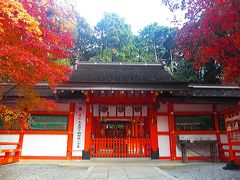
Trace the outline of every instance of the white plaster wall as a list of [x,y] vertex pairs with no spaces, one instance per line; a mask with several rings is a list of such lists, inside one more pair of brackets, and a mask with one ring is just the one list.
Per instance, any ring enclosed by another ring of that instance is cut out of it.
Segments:
[[[58,111],[57,112],[61,111],[64,112],[69,112],[70,110],[70,103],[56,103],[56,107],[52,110],[54,111]],[[46,107],[47,108],[42,107],[40,108],[36,108],[32,111],[48,111],[50,110]]]
[[163,132],[169,131],[168,118],[168,116],[157,116],[157,123],[158,131]]
[[18,142],[19,140],[19,134],[0,134],[0,142]]
[[109,106],[109,116],[116,116],[117,112],[116,114],[116,106]]
[[211,104],[175,104],[173,105],[174,111],[175,112],[187,111],[190,112],[212,112],[213,109]]
[[94,104],[92,107],[93,111],[93,116],[95,117],[99,116],[99,105]]
[[229,152],[224,152],[225,157],[226,156],[229,156]]
[[226,134],[221,134],[220,137],[221,143],[228,143],[228,139]]
[[235,150],[240,150],[240,146],[232,146],[232,149]]
[[77,157],[82,156],[82,151],[72,151],[72,156],[79,156]]
[[[0,142],[19,142],[19,135],[17,134],[11,135],[9,134],[5,135],[7,134],[2,135],[4,134],[0,134]],[[7,149],[14,149],[18,146],[16,145],[2,145],[4,146],[0,146],[0,150]],[[0,157],[2,155],[4,155],[4,153],[0,153]]]
[[142,106],[142,116],[145,117],[147,116],[148,108],[147,106]]
[[170,147],[169,136],[167,135],[159,135],[158,138],[159,154],[159,157],[169,157],[170,155]]
[[66,156],[67,148],[67,135],[24,135],[22,150],[22,156]]
[[168,111],[167,105],[165,102],[164,104],[160,102],[160,107],[157,112],[167,113]]
[[[220,137],[221,143],[228,143],[228,139],[226,134],[220,134]],[[229,146],[228,145],[224,145],[223,148],[225,150],[229,150]],[[229,156],[229,152],[224,152],[225,157],[226,156]]]
[[125,106],[125,116],[133,116],[133,107],[131,106]]

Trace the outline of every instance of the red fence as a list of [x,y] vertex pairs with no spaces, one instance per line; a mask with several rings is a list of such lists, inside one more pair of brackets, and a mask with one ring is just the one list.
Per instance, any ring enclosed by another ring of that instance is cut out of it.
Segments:
[[91,157],[112,158],[127,158],[146,157],[150,157],[150,139],[148,138],[92,138],[91,141]]

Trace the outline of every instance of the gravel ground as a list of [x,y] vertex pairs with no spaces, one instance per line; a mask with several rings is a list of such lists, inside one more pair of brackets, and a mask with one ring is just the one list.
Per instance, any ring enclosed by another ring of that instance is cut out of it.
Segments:
[[24,164],[10,164],[8,165],[0,166],[0,180],[46,180],[44,179],[51,180],[60,180],[58,179],[67,180],[78,180],[83,179],[87,170],[87,167],[68,166],[64,166],[53,164],[30,164],[32,165]]
[[227,164],[221,163],[214,163],[210,164],[193,164],[185,166],[174,167],[170,167],[166,168],[162,167],[160,168],[162,169],[170,174],[175,177],[181,180],[240,180],[240,170],[224,170],[223,167]]
[[[101,168],[107,170],[109,175],[110,170],[114,170],[114,179],[118,173],[118,180],[121,175],[121,170],[128,171],[132,169],[138,169],[138,173],[131,171],[130,176],[133,172],[132,176],[140,175],[141,168],[147,171],[152,175],[147,178],[132,178],[135,179],[153,179],[157,180],[162,179],[166,179],[159,175],[158,178],[151,178],[157,173],[152,171],[157,167],[161,170],[163,170],[163,174],[166,172],[177,179],[184,180],[240,180],[240,170],[225,170],[221,169],[226,165],[223,163],[190,163],[186,165],[174,163],[171,166],[169,163],[163,164],[160,161],[158,165],[155,161],[152,161],[144,163],[140,162],[132,166],[125,167],[126,162],[117,163],[118,167],[113,163],[106,161],[105,164],[102,161],[99,165],[97,162],[95,168],[90,162],[89,164],[82,162],[81,164],[80,162],[76,163],[75,161],[71,162],[57,162],[53,163],[49,162],[28,163],[28,162],[23,163],[19,163],[0,166],[0,180],[82,180],[87,178],[85,177],[92,177],[86,174],[89,174],[91,167],[93,170],[91,175],[101,175],[104,173],[103,170],[100,171]],[[100,179],[98,178],[88,178],[91,179]],[[118,168],[120,171],[115,172]],[[107,179],[105,178],[99,178],[102,179]],[[119,179],[123,180],[122,178]]]

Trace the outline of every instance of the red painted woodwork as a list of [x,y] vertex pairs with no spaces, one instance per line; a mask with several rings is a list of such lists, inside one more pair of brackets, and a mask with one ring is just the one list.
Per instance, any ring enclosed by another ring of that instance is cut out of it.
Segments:
[[219,123],[218,118],[217,109],[215,104],[211,105],[213,106],[214,118],[214,124],[216,133],[217,141],[219,142],[218,145],[218,150],[219,154],[218,152],[219,156],[218,159],[221,161],[223,161],[223,157],[225,156],[223,151],[220,151],[222,146],[221,145],[220,141],[221,142],[220,134]]
[[[0,142],[0,154],[3,153],[4,153],[4,156],[0,157],[0,165],[6,164],[9,163],[18,162],[20,157],[21,147],[21,143],[17,142],[13,143],[15,142]],[[16,148],[13,148],[1,149],[1,146],[5,146],[3,145],[16,145]]]
[[91,146],[91,136],[92,120],[92,116],[90,108],[90,105],[87,101],[86,106],[86,119],[87,119],[85,127],[85,138],[84,151],[86,152],[90,150]]
[[158,137],[157,122],[157,115],[155,111],[153,109],[149,108],[148,112],[149,112],[148,116],[150,125],[150,130],[151,146],[151,150],[155,152],[159,151],[158,150]]
[[153,98],[151,97],[145,98],[137,97],[139,98],[135,97],[116,97],[112,98],[106,97],[92,97],[94,96],[90,97],[90,102],[93,104],[105,104],[112,105],[119,104],[117,105],[122,104],[126,105],[133,104],[152,104],[153,102]]
[[71,159],[72,153],[73,137],[73,133],[74,117],[75,107],[75,103],[71,103],[70,106],[70,110],[68,124],[68,135],[67,150],[67,158],[70,159]]
[[82,160],[82,156],[72,156],[71,159],[74,160]]
[[176,159],[176,140],[175,129],[174,118],[173,105],[174,104],[170,103],[168,105],[168,116],[169,124],[170,140],[170,145],[171,159],[174,160]]
[[230,160],[240,164],[240,149],[239,151],[240,143],[240,106],[238,106],[236,107],[231,109],[224,112],[225,123],[226,127],[228,140],[229,150],[229,154]]
[[92,138],[91,141],[91,157],[96,158],[133,158],[140,157],[145,158],[150,157],[150,139],[148,138]]

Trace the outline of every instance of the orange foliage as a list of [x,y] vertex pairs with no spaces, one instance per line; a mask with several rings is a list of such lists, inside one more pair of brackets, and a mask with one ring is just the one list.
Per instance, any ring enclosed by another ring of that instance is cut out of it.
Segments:
[[20,93],[22,98],[18,102],[17,110],[3,105],[4,96],[5,96],[3,87],[1,88],[0,95],[0,119],[8,120],[3,116],[8,112],[16,113],[17,118],[25,115],[25,113],[21,114],[24,110],[31,110],[34,106],[42,104],[46,105],[46,100],[42,101],[38,96],[34,89],[34,84],[41,82],[48,82],[50,87],[54,88],[57,84],[68,80],[68,75],[72,72],[70,68],[59,63],[59,59],[69,59],[70,51],[74,43],[72,25],[68,31],[68,25],[57,21],[57,19],[61,19],[61,14],[54,14],[54,10],[60,11],[56,4],[51,0],[21,0],[17,1],[9,0],[0,0],[0,71],[0,83],[12,83],[17,86],[17,89]]

